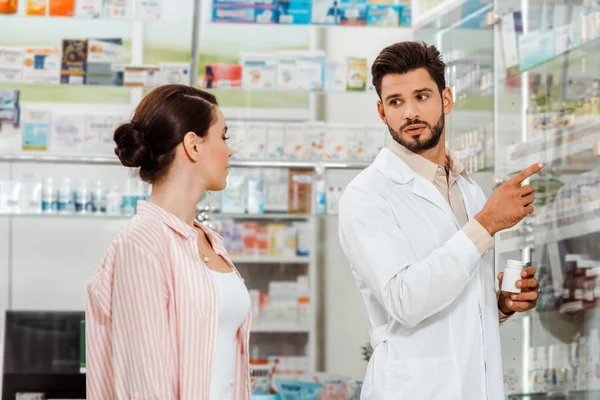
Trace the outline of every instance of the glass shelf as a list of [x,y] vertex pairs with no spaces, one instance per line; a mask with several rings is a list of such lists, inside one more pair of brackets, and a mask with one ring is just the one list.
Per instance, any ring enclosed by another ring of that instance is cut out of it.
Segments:
[[[237,87],[227,88],[223,87],[219,88],[206,88],[200,85],[198,88],[212,93],[218,97],[218,93],[240,93],[248,95],[257,94],[257,95],[266,94],[313,95],[369,95],[377,97],[377,93],[373,90],[357,91],[317,91],[270,88],[261,89]],[[142,89],[149,91],[155,87],[143,87],[120,85],[92,85],[84,84],[80,85],[68,84],[44,84],[20,82],[11,82],[9,83],[2,83],[2,89],[21,90],[31,88],[48,90],[68,88],[74,90],[81,90],[81,88],[92,90],[107,90],[109,89],[122,91],[126,91],[134,89]],[[134,65],[126,62],[125,66]],[[151,66],[151,64],[144,64],[144,66]],[[200,81],[203,76],[199,76]]]
[[251,327],[251,333],[294,333],[292,334],[299,333],[306,333],[306,334],[310,333],[310,328],[306,327],[290,326],[281,325],[283,326],[261,326]]
[[550,129],[542,133],[536,138],[529,141],[511,146],[507,149],[509,167],[509,171],[516,172],[536,162],[540,162],[547,163],[560,160],[586,151],[592,152],[594,148],[600,141],[600,115],[588,115],[586,116],[574,116],[574,122],[565,127],[559,127]]
[[250,255],[230,255],[231,261],[236,264],[308,264],[311,262],[311,258],[309,256],[287,257],[281,257]]
[[[23,218],[54,219],[78,219],[101,220],[127,220],[133,218],[133,215],[113,215],[93,213],[52,213],[30,212],[0,212],[0,217]],[[337,214],[302,214],[280,213],[248,214],[244,214],[238,213],[234,214],[220,213],[210,213],[209,215],[211,220],[233,219],[238,220],[281,220],[292,221],[305,220],[309,218],[314,218],[337,217]]]
[[[276,160],[230,160],[230,167],[249,168],[285,168],[314,169],[320,167],[328,169],[364,169],[372,163],[365,161],[298,161]],[[37,163],[76,164],[115,165],[121,165],[119,161],[116,157],[106,156],[70,156],[39,154],[17,154],[5,153],[0,155],[0,162]]]
[[562,241],[600,233],[600,201],[594,201],[567,210],[555,212],[549,212],[543,217],[544,221],[540,221],[542,218],[539,213],[534,214],[535,221],[530,229],[526,229],[522,224],[512,229],[499,233],[498,236],[499,240],[495,249],[501,253],[519,250],[527,245],[541,245],[550,242]]
[[334,28],[351,29],[366,29],[399,30],[397,29],[411,30],[411,26],[407,25],[391,25],[387,26],[381,25],[369,25],[349,24],[345,25],[337,24],[296,24],[274,23],[239,22],[223,22],[208,20],[202,24],[207,26],[216,25],[224,25],[247,26],[255,27],[259,29],[264,28],[279,28],[283,27],[288,28],[323,28],[330,29]]
[[[547,70],[561,67],[567,57],[570,60],[582,59],[590,57],[593,53],[598,51],[597,47],[600,45],[600,36],[595,36],[582,43],[579,43],[571,47],[565,47],[565,49],[540,61],[534,65],[524,68],[519,68],[518,72],[530,72],[542,69],[543,70]],[[552,40],[556,42],[559,29],[554,29],[542,34],[544,35],[549,35]],[[539,38],[539,32],[532,32],[533,38]],[[597,68],[597,64],[589,66],[592,69]],[[573,22],[581,25],[582,21]],[[573,40],[569,37],[569,41]],[[521,41],[524,40],[522,36]]]
[[560,392],[539,393],[527,394],[512,394],[507,396],[509,400],[540,400],[544,399],[563,400],[595,400],[600,399],[600,391],[573,391],[568,393]]
[[134,23],[153,24],[157,23],[176,24],[189,23],[189,20],[181,20],[160,18],[158,19],[146,19],[124,18],[117,19],[115,18],[92,18],[82,17],[74,15],[75,16],[33,15],[29,15],[17,13],[15,14],[10,14],[0,13],[0,20],[27,20],[21,22],[30,24],[33,22],[46,22],[50,21],[62,24],[68,21],[89,22],[93,21],[106,24],[114,23],[115,24],[130,24]]

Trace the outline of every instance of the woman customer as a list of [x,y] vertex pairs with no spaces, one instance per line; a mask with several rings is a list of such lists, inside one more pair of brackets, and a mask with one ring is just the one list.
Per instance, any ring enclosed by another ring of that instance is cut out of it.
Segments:
[[250,400],[248,344],[250,321],[250,298],[244,282],[230,260],[219,235],[195,221],[196,206],[204,191],[218,191],[225,188],[231,150],[227,143],[227,126],[214,96],[198,89],[181,85],[166,85],[156,89],[146,96],[138,106],[131,121],[117,128],[114,137],[116,144],[115,152],[124,166],[138,168],[140,178],[153,186],[149,201],[138,202],[136,215],[112,243],[88,287],[86,317],[87,400],[129,399],[192,400]]

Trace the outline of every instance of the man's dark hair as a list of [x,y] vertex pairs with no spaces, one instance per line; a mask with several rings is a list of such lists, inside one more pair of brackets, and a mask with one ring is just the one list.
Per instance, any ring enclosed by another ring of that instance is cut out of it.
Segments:
[[429,74],[436,84],[441,94],[446,87],[445,78],[445,71],[446,65],[442,60],[441,55],[437,48],[432,45],[428,45],[424,42],[407,41],[393,44],[383,49],[373,63],[371,71],[373,84],[380,98],[381,98],[381,84],[384,77],[390,74],[404,74],[417,69],[422,68],[426,69]]

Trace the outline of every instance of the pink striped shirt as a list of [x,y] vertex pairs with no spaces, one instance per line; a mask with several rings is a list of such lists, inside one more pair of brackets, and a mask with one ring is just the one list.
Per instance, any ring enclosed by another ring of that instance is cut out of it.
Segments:
[[[216,346],[218,315],[218,293],[209,269],[200,260],[197,245],[198,231],[155,204],[145,201],[138,203],[138,213],[112,243],[88,287],[86,313],[87,400],[153,399],[158,400],[205,400],[209,398],[213,356]],[[236,335],[237,355],[234,382],[234,400],[250,400],[249,363],[248,347],[251,318],[250,313]],[[229,258],[219,235],[198,224],[208,235],[216,253],[222,256],[239,276]]]

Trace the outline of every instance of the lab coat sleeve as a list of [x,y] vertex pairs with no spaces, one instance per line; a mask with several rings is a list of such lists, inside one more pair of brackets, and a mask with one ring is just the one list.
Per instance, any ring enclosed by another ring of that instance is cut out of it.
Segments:
[[461,230],[454,234],[447,242],[424,257],[417,257],[407,238],[413,232],[419,229],[419,226],[404,226],[396,215],[387,200],[380,195],[355,186],[349,186],[340,202],[339,209],[339,230],[342,248],[358,276],[365,282],[379,302],[393,318],[406,327],[413,328],[426,319],[446,308],[457,298],[474,275],[480,265],[481,255],[471,239]]

